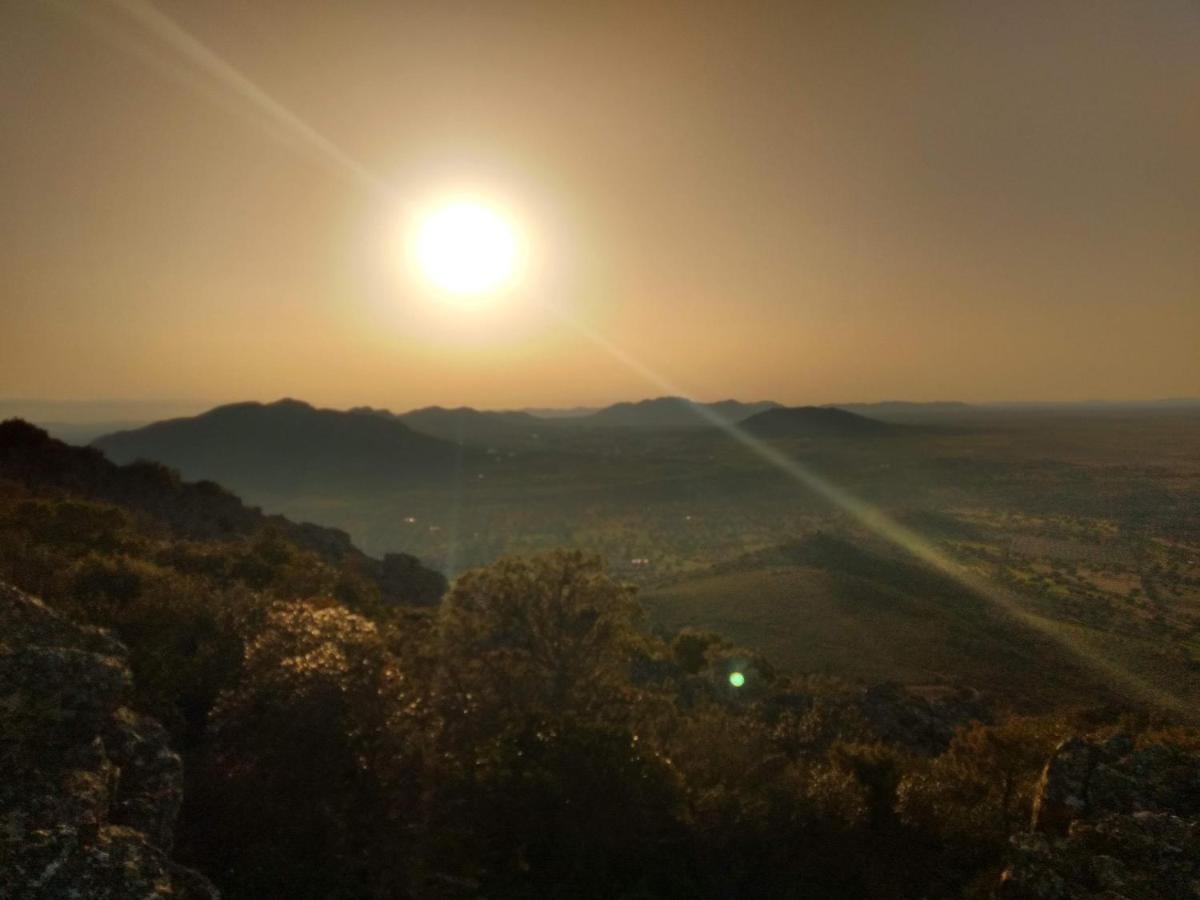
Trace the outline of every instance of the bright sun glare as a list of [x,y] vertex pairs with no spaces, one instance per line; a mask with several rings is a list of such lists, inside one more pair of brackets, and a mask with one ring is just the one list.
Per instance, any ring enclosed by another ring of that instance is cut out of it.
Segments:
[[416,257],[421,270],[439,288],[457,295],[475,295],[505,287],[515,279],[518,257],[518,242],[512,226],[494,210],[476,203],[459,202],[439,207],[420,222],[416,237]]

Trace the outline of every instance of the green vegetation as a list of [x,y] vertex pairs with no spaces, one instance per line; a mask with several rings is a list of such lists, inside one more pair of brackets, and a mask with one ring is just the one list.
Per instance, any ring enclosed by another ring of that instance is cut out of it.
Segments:
[[[178,509],[190,486],[156,474],[131,505],[98,499],[97,465],[111,497],[128,472],[8,424],[0,464],[0,579],[36,593],[77,621],[110,627],[129,648],[138,708],[162,719],[185,758],[186,788],[175,855],[214,878],[228,897],[985,897],[1003,865],[1007,836],[1027,821],[1037,775],[1056,742],[1068,731],[1113,721],[1117,708],[1050,709],[1085,678],[979,600],[962,596],[953,583],[911,562],[826,533],[745,552],[678,586],[650,593],[648,619],[632,585],[613,580],[598,557],[576,551],[509,559],[462,574],[437,606],[421,605],[428,575],[408,557],[380,565],[345,550],[324,555],[312,529],[250,513],[241,530],[202,538]],[[1041,678],[1042,715],[1013,717],[970,690],[945,687],[954,679],[1036,692]],[[971,553],[996,553],[992,519],[980,514],[962,532]],[[827,673],[846,673],[849,657],[862,662],[851,674],[868,681],[901,673],[910,685],[862,689]],[[1168,571],[1186,549],[1153,540],[1137,551]],[[409,587],[410,604],[397,603],[388,581]],[[1200,737],[1177,727],[1170,739],[1184,746]],[[952,529],[958,520],[943,516],[926,522]],[[1016,578],[1026,570],[999,553]],[[208,521],[197,499],[194,520]]]
[[[653,620],[670,629],[693,623],[727,632],[796,671],[825,671],[848,678],[964,683],[995,692],[1028,712],[1130,693],[1061,645],[1066,641],[1187,702],[1200,693],[1200,673],[1191,644],[1200,627],[1200,424],[1195,411],[965,412],[948,411],[874,438],[775,439],[771,445],[809,471],[889,514],[988,583],[1007,591],[1019,607],[1045,625],[1040,637],[962,588],[912,583],[912,559],[716,430],[589,429],[559,422],[542,430],[538,447],[507,448],[448,486],[431,483],[374,494],[321,499],[295,493],[257,497],[271,508],[340,525],[375,552],[402,547],[453,572],[489,562],[506,554],[542,552],[563,545],[598,553],[615,576],[639,584]],[[787,550],[821,532],[859,551],[847,564],[787,557]]]

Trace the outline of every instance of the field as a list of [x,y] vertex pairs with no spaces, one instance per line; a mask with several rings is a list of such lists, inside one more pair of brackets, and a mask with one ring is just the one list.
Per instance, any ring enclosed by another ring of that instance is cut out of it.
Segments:
[[[449,483],[362,496],[253,498],[272,510],[344,528],[370,553],[405,549],[452,573],[502,556],[570,545],[599,553],[615,573],[639,586],[653,623],[670,631],[687,625],[718,629],[787,668],[835,674],[852,679],[965,684],[990,688],[1017,703],[1075,701],[1161,692],[1184,698],[1200,696],[1200,415],[1193,410],[1070,412],[1018,410],[936,416],[879,439],[781,440],[769,445],[811,475],[884,513],[932,548],[1013,600],[1024,622],[954,581],[906,584],[918,564],[901,546],[720,431],[548,430],[536,440],[499,449]],[[807,558],[801,565],[776,552],[820,532],[884,562],[871,572]]]

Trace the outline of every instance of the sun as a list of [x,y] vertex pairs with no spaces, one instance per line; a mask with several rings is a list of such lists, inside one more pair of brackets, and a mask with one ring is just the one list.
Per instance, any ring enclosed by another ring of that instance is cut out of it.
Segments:
[[473,202],[455,202],[438,207],[421,220],[416,231],[415,254],[419,268],[430,281],[440,289],[455,295],[478,295],[496,291],[509,286],[516,277],[519,253],[518,239],[513,227],[504,217],[490,207]]

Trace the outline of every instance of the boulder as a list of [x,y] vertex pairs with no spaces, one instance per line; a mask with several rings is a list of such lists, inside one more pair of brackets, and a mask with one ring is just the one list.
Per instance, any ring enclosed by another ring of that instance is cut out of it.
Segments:
[[946,751],[958,729],[972,722],[987,722],[990,718],[987,705],[979,693],[967,688],[946,688],[927,696],[893,682],[884,682],[867,688],[859,699],[858,704],[862,717],[879,740],[920,755],[934,756]]
[[124,707],[131,681],[124,648],[104,631],[75,625],[30,596],[0,584],[0,767],[0,899],[29,900],[57,898],[218,900],[217,890],[202,876],[178,865],[169,858],[175,820],[182,797],[182,767],[161,725]]
[[1137,748],[1129,736],[1119,735],[1103,741],[1073,738],[1062,743],[1046,766],[1037,789],[1030,831],[1011,838],[1010,863],[1002,876],[1000,895],[1007,900],[1082,900],[1086,898],[1141,900],[1200,900],[1200,752],[1160,743]]

